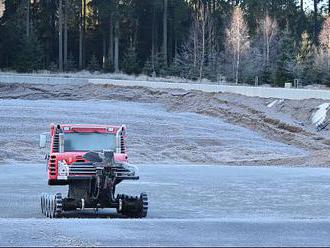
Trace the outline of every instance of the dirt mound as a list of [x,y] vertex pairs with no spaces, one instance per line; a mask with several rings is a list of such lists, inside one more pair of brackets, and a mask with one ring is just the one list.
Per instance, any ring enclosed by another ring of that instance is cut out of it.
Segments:
[[[218,117],[230,123],[242,126],[256,131],[263,136],[290,145],[297,146],[311,152],[312,156],[297,159],[293,162],[302,165],[313,163],[313,165],[330,165],[329,157],[330,141],[330,131],[326,128],[319,132],[311,122],[310,118],[311,114],[316,107],[324,102],[320,100],[306,100],[300,101],[290,100],[280,101],[272,107],[267,107],[274,99],[253,98],[235,94],[209,93],[194,91],[189,92],[184,90],[160,89],[151,89],[140,87],[121,87],[109,85],[97,85],[89,84],[77,86],[63,85],[2,84],[0,84],[0,99],[55,100],[114,100],[147,103],[158,103],[166,106],[169,111],[186,112],[191,112],[214,117]],[[189,146],[181,143],[182,151],[186,150],[188,153],[199,148]],[[7,147],[11,147],[11,144],[4,144],[0,152],[0,156],[6,156]],[[277,158],[273,161],[269,160],[269,164],[280,164],[288,162]],[[163,157],[172,155],[164,151]],[[210,158],[201,158],[202,162]],[[22,143],[22,147],[27,147],[28,145]],[[258,159],[256,161],[248,160],[258,164]],[[23,154],[22,158],[25,159]]]

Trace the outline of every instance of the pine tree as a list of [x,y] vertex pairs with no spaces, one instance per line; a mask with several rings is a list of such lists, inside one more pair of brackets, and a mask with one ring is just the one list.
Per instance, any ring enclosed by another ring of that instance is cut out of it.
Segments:
[[136,50],[134,47],[130,47],[127,52],[124,58],[123,67],[124,71],[128,74],[137,74],[140,72],[139,67],[139,65]]
[[41,46],[41,44],[36,35],[35,32],[31,32],[29,36],[24,38],[22,43],[19,48],[19,52],[15,60],[15,69],[19,72],[30,72],[41,69],[43,68],[44,52]]
[[165,55],[162,53],[158,53],[157,55],[156,53],[155,64],[155,70],[156,74],[163,77],[168,75],[168,70],[167,63],[165,59]]
[[145,63],[143,69],[143,73],[149,76],[152,76],[154,71],[153,65],[152,64],[151,59],[148,59]]
[[294,40],[287,28],[283,33],[281,36],[282,37],[280,41],[280,52],[279,59],[277,63],[276,80],[276,84],[279,86],[283,86],[285,83],[290,82],[292,83],[294,78],[295,55],[295,49]]
[[89,71],[93,72],[101,70],[100,69],[100,65],[95,54],[93,54],[90,59],[88,65],[88,67],[87,67]]
[[108,56],[105,60],[105,62],[103,70],[105,72],[114,72],[114,68],[113,64],[109,58]]
[[73,71],[77,70],[77,63],[72,53],[70,53],[70,55],[68,57],[66,64],[66,70],[69,71]]
[[185,78],[186,77],[184,68],[185,68],[182,62],[179,57],[179,55],[177,55],[174,59],[174,60],[171,64],[168,69],[169,74],[174,76],[181,77]]
[[313,51],[313,47],[312,42],[308,33],[306,31],[302,33],[300,49],[299,50],[296,61],[297,61],[297,73],[301,80],[303,80],[303,83],[312,83],[314,79],[314,75],[315,75],[313,68],[314,67],[313,62],[313,55],[314,57]]
[[158,76],[167,76],[169,72],[169,66],[168,68],[164,59],[164,55],[161,53],[157,53],[153,59],[154,63],[154,65],[152,65],[152,59],[150,58],[147,60],[144,66],[143,71],[146,74],[150,76],[154,74],[155,74]]

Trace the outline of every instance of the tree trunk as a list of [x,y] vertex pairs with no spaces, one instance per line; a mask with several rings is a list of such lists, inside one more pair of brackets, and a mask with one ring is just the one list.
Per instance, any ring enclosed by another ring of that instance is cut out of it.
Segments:
[[152,26],[152,38],[151,57],[151,61],[153,72],[155,69],[155,59],[156,51],[155,47],[156,35],[156,13],[155,2],[153,5],[153,9]]
[[203,75],[203,70],[205,55],[205,33],[206,19],[205,8],[206,8],[203,4],[202,9],[202,49],[200,65],[199,72],[199,79],[201,82]]
[[59,71],[62,72],[63,70],[63,17],[62,0],[59,0],[59,33]]
[[82,11],[83,13],[82,1],[80,1],[79,9],[80,11],[80,15],[79,32],[79,69],[82,70],[83,68],[83,16]]
[[300,5],[301,13],[304,13],[304,0],[300,0]]
[[83,0],[83,50],[82,54],[83,62],[83,67],[86,67],[86,0]]
[[176,60],[178,53],[178,41],[175,35],[174,40],[174,57]]
[[167,15],[168,9],[168,0],[164,0],[163,20],[163,52],[165,64],[167,65],[168,61],[167,40],[168,41],[167,23],[167,19],[168,13]]
[[106,35],[103,31],[102,37],[103,41],[103,45],[102,54],[103,52],[102,59],[102,65],[103,71],[106,67]]
[[[236,67],[235,80],[236,86],[238,83],[239,74],[240,60],[240,54],[241,50],[240,52],[241,46],[241,37],[238,37],[237,40],[238,40],[237,45],[237,56]],[[238,30],[240,30],[240,26],[239,25]]]
[[115,31],[115,36],[114,41],[115,45],[114,60],[114,68],[116,73],[120,72],[119,71],[119,22],[118,18],[116,18]]
[[65,5],[64,22],[64,67],[65,71],[67,68],[68,50],[68,10],[69,12],[68,4],[69,6],[68,0],[65,0]]
[[193,35],[194,43],[193,47],[194,57],[193,63],[194,69],[196,68],[197,64],[197,51],[198,47],[197,49],[198,44],[197,29],[198,28],[197,25],[197,20],[195,21],[196,23],[194,25]]
[[108,59],[111,64],[112,66],[114,62],[113,57],[113,46],[114,48],[113,39],[113,20],[112,13],[110,17],[109,28],[109,40],[108,55]]
[[[238,84],[239,71],[240,63],[240,52],[238,52],[237,55],[236,67],[235,78],[235,82],[237,86]],[[239,42],[238,42],[239,44],[241,43]]]
[[327,52],[327,71],[329,71],[330,69],[330,50],[328,47]]
[[315,43],[317,40],[317,24],[318,8],[318,1],[320,0],[314,0],[314,16],[313,14],[314,28],[313,37]]
[[266,33],[266,66],[268,66],[269,62],[270,50],[270,46],[269,35],[270,34]]
[[30,0],[27,0],[26,5],[26,35],[27,39],[29,38],[30,34]]

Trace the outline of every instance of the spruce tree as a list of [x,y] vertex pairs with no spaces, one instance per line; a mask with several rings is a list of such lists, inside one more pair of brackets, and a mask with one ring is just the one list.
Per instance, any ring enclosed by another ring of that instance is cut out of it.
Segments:
[[73,71],[77,70],[77,63],[72,53],[71,52],[67,60],[66,69],[68,71]]
[[280,41],[280,54],[279,59],[277,63],[276,80],[276,85],[278,86],[282,86],[286,83],[288,82],[293,83],[294,77],[295,55],[295,47],[294,40],[289,31],[287,27],[286,29],[281,36],[282,38]]
[[315,74],[313,70],[314,65],[313,64],[313,49],[312,42],[308,33],[306,31],[302,33],[301,40],[300,48],[297,57],[297,73],[300,78],[305,84],[312,83],[314,80],[314,76]]
[[143,69],[143,73],[149,76],[152,76],[154,72],[154,69],[152,64],[151,59],[148,59],[145,63]]
[[88,65],[88,67],[87,67],[90,72],[92,72],[99,71],[100,69],[100,65],[95,54],[93,54],[90,59]]
[[31,72],[37,70],[43,69],[44,52],[41,46],[41,44],[38,38],[37,37],[35,32],[31,32],[29,37],[27,37],[23,38],[23,41],[19,47],[16,58],[15,59],[15,69],[19,72]]
[[134,47],[129,47],[127,52],[124,58],[123,67],[124,71],[128,74],[137,74],[140,72],[139,67],[139,65],[136,50]]

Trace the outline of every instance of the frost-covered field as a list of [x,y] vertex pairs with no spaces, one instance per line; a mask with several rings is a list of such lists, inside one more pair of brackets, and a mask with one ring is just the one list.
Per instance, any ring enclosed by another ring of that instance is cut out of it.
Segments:
[[39,161],[43,158],[38,148],[38,142],[39,134],[49,130],[49,123],[79,123],[112,124],[118,125],[126,124],[128,128],[128,151],[132,163],[212,163],[219,164],[228,163],[245,164],[255,161],[264,161],[307,156],[308,152],[279,142],[271,141],[246,128],[226,123],[219,119],[192,113],[181,113],[169,112],[163,107],[157,104],[99,100],[75,101],[53,100],[0,100],[0,144],[0,158],[33,161]]
[[45,166],[41,164],[11,164],[1,166],[0,181],[0,246],[122,246],[126,245],[137,246],[153,246],[157,245],[178,246],[319,246],[328,246],[330,242],[330,205],[328,199],[328,193],[330,186],[330,170],[320,168],[298,168],[250,167],[195,165],[179,165],[175,164],[154,166],[154,164],[139,166],[140,181],[122,182],[118,191],[136,194],[145,190],[149,195],[149,216],[145,219],[119,219],[113,211],[101,211],[101,218],[97,219],[93,211],[87,211],[75,216],[80,218],[45,219],[40,212],[39,197],[42,192],[65,192],[66,187],[48,187]]
[[[328,166],[330,140],[328,126],[318,132],[314,121],[325,123],[329,120],[329,111],[322,100],[297,101],[254,98],[231,94],[212,94],[195,91],[149,89],[138,87],[118,87],[107,85],[62,85],[0,84],[0,158],[1,162],[0,185],[0,246],[112,246],[153,246],[157,245],[178,246],[328,246],[330,242],[330,205],[328,199],[330,184],[330,173],[328,169],[316,168],[298,168],[266,167],[262,165],[309,166]],[[122,183],[118,189],[121,193],[137,194],[146,190],[149,196],[149,217],[141,220],[121,219],[113,212],[101,211],[101,219],[97,219],[92,210],[68,218],[51,220],[40,215],[39,198],[42,192],[66,192],[66,187],[47,187],[46,163],[42,164],[43,152],[38,149],[38,138],[40,133],[48,131],[50,122],[63,123],[127,124],[128,128],[128,150],[131,163],[139,165],[140,181]],[[248,167],[232,165],[259,165]]]
[[[190,163],[219,163],[249,165],[255,164],[262,165],[319,166],[329,166],[330,133],[329,124],[330,110],[321,106],[329,106],[326,101],[313,99],[307,100],[278,100],[243,96],[241,95],[167,89],[150,89],[142,87],[121,87],[109,85],[96,85],[90,84],[72,85],[0,84],[0,131],[1,138],[0,159],[16,159],[34,161],[42,156],[38,156],[37,142],[38,134],[48,130],[50,122],[103,123],[127,124],[129,128],[129,142],[131,162],[146,163],[150,161]],[[318,127],[312,120],[317,119]]]

